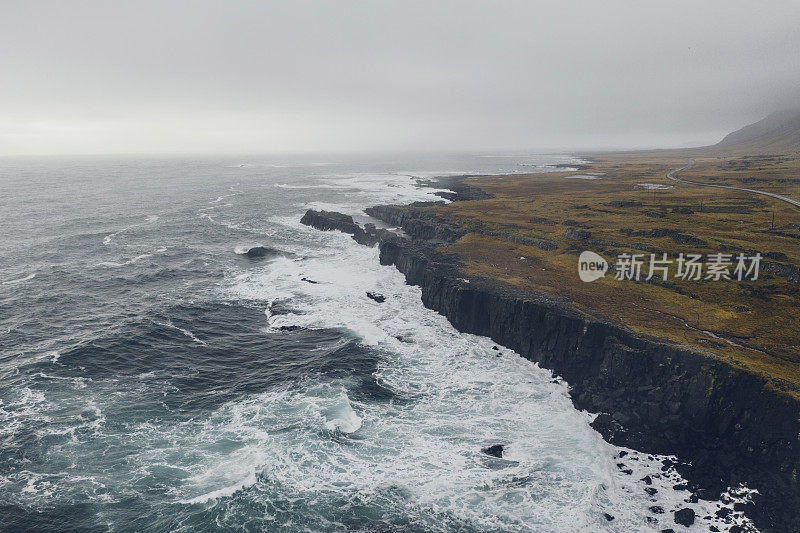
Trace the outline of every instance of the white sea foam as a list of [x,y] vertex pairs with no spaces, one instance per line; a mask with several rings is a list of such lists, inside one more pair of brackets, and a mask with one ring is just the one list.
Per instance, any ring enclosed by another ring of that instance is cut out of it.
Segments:
[[349,434],[358,431],[362,425],[362,420],[353,409],[345,392],[330,406],[323,413],[326,418],[325,427],[331,431],[336,431]]
[[198,344],[205,346],[207,346],[206,342],[200,339],[191,331],[187,329],[174,325],[170,320],[166,322],[154,322],[156,324],[176,330],[180,332],[193,341]]
[[115,232],[109,234],[104,237],[102,241],[103,245],[109,245],[113,243],[113,238],[134,228],[139,227],[145,224],[151,224],[160,219],[159,215],[147,215],[145,218],[145,222],[131,225]]
[[1,283],[4,285],[8,285],[21,283],[32,279],[36,276],[36,273],[33,273],[21,278],[5,281]]
[[154,256],[153,254],[142,254],[123,262],[106,261],[98,263],[98,266],[113,268],[117,268],[134,264],[143,259]]
[[278,184],[274,184],[274,188],[293,189],[334,189],[351,188],[349,187],[340,187],[335,185],[329,184],[305,185],[291,184],[282,183]]

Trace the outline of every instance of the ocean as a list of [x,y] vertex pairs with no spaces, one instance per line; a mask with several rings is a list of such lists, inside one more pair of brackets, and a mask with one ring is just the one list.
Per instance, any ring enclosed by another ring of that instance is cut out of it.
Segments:
[[[529,172],[576,161],[568,155],[466,156],[341,158],[0,158],[0,303],[0,528],[5,531],[643,531],[674,527],[671,510],[689,494],[672,488],[681,479],[659,457],[613,447],[589,426],[593,415],[573,409],[565,382],[489,339],[457,332],[444,317],[422,306],[419,288],[407,285],[395,268],[378,264],[378,249],[357,245],[348,235],[309,228],[298,223],[307,208],[342,211],[364,221],[363,208],[375,204],[435,200],[436,189],[419,186],[418,180],[444,175]],[[693,505],[700,516],[712,514],[720,503],[701,501]],[[265,257],[249,258],[243,253],[255,245],[267,248]],[[481,451],[497,443],[506,447],[502,459]],[[366,290],[385,295],[383,304],[367,298]]]

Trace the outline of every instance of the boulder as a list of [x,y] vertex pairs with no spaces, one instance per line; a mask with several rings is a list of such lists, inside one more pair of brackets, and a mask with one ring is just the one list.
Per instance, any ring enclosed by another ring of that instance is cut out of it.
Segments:
[[367,291],[366,293],[367,297],[368,297],[378,303],[382,303],[387,299],[384,295],[377,293]]
[[502,458],[504,449],[504,445],[500,444],[496,444],[483,449],[482,448],[482,452],[493,457]]
[[682,525],[686,527],[690,527],[695,521],[696,514],[694,510],[690,508],[684,508],[674,512],[674,519],[677,524]]
[[568,227],[564,233],[564,237],[571,240],[580,241],[586,240],[590,238],[592,234],[591,232],[586,230],[580,229],[576,229],[572,227]]
[[301,223],[324,231],[335,230],[350,234],[354,234],[359,231],[363,231],[353,220],[352,216],[336,212],[308,210],[301,219]]
[[276,250],[262,246],[257,246],[249,249],[244,255],[251,259],[256,259],[273,256],[279,255],[279,252]]

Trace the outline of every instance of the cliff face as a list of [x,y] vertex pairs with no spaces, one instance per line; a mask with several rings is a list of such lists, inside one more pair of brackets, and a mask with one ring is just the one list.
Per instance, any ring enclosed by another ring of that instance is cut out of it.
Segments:
[[401,227],[409,235],[416,239],[445,242],[454,242],[467,233],[464,229],[443,223],[434,215],[406,209],[402,207],[386,205],[365,208],[365,213],[384,222]]
[[527,298],[487,281],[471,280],[469,284],[458,278],[445,258],[439,257],[406,240],[380,243],[380,263],[395,266],[406,275],[407,282],[421,287],[424,305],[445,315],[459,331],[486,336],[563,377],[569,383],[576,408],[603,413],[594,425],[610,442],[650,452],[676,455],[686,463],[681,469],[702,488],[711,492],[744,483],[761,491],[759,511],[752,509],[753,518],[764,524],[800,527],[798,472],[800,465],[800,424],[797,419],[799,403],[764,386],[764,380],[713,358],[641,338],[614,325],[584,319],[554,301]]
[[397,267],[411,284],[421,286],[424,305],[446,316],[459,331],[486,336],[563,377],[570,384],[573,401],[577,408],[600,413],[593,425],[610,442],[650,452],[677,455],[682,462],[678,467],[695,485],[694,490],[701,497],[743,483],[761,492],[746,513],[761,527],[779,527],[781,531],[800,531],[800,484],[797,477],[800,466],[800,402],[767,386],[764,380],[716,358],[644,338],[616,325],[584,318],[557,298],[526,293],[492,280],[478,279],[463,280],[451,258],[435,252],[428,239],[451,236],[451,228],[432,229],[436,222],[402,214],[402,209],[381,206],[368,212],[402,228],[414,239],[380,238],[380,263]]

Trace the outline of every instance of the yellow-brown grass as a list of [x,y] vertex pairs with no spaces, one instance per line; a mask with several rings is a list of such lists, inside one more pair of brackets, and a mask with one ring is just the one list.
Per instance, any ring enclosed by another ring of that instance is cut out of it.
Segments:
[[[665,180],[666,171],[684,165],[686,153],[598,154],[589,168],[579,171],[471,178],[468,182],[494,195],[492,199],[457,203],[433,208],[440,216],[476,230],[442,251],[456,255],[465,273],[496,278],[527,289],[565,297],[582,313],[624,325],[638,333],[691,348],[769,376],[777,387],[800,384],[800,284],[762,272],[758,281],[680,281],[670,276],[668,284],[614,280],[612,274],[590,284],[578,279],[577,256],[584,249],[594,250],[612,261],[621,252],[650,254],[642,248],[651,247],[672,257],[680,253],[782,252],[788,257],[781,262],[800,265],[800,229],[792,229],[792,224],[800,224],[800,210],[783,202],[743,192],[699,187]],[[743,164],[740,156],[699,158],[696,165],[680,177],[766,190],[799,199],[795,180],[800,180],[800,159],[797,154]],[[679,244],[671,236],[651,237],[631,235],[622,230],[647,231],[656,228],[676,230],[702,240],[706,244]],[[566,239],[564,222],[582,224],[592,234],[587,242]],[[554,252],[512,242],[508,237],[554,241],[559,247]],[[598,180],[568,179],[568,175],[601,173]],[[672,188],[654,191],[641,188],[640,183],[660,184]],[[618,201],[640,202],[630,207],[614,207]],[[673,212],[672,208],[690,208],[693,214]],[[656,219],[646,213],[664,215]]]

